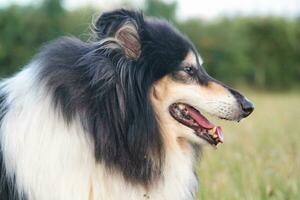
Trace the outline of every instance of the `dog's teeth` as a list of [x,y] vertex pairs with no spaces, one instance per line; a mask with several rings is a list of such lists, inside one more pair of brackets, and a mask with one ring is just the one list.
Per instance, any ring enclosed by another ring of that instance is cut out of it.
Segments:
[[182,104],[179,104],[178,106],[180,110],[184,110],[185,108],[186,107]]
[[189,113],[187,109],[184,109],[183,112],[187,117]]
[[208,133],[214,137],[215,135],[215,134],[217,127],[216,126],[213,128],[208,130]]

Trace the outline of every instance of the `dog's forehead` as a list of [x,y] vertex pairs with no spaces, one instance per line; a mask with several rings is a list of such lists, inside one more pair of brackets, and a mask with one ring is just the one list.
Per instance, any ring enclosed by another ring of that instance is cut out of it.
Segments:
[[182,63],[183,66],[188,65],[192,66],[196,68],[199,66],[202,66],[203,62],[202,57],[198,54],[196,53],[198,52],[195,52],[191,50],[190,50],[187,55],[184,59]]

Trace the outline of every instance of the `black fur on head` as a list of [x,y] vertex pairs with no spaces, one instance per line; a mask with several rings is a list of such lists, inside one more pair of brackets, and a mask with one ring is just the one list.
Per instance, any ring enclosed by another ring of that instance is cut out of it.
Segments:
[[39,55],[38,60],[42,61],[43,66],[40,72],[40,81],[47,81],[47,86],[53,93],[53,101],[56,108],[60,109],[67,123],[71,122],[79,116],[84,127],[94,140],[96,160],[106,165],[107,169],[120,171],[127,181],[146,185],[158,178],[161,174],[164,162],[164,144],[157,119],[150,100],[149,93],[154,83],[165,75],[178,69],[180,63],[184,58],[191,47],[190,43],[167,23],[161,20],[146,18],[139,12],[130,11],[121,9],[112,12],[108,12],[101,15],[95,25],[95,30],[98,39],[94,42],[86,43],[76,39],[64,38],[46,46]]

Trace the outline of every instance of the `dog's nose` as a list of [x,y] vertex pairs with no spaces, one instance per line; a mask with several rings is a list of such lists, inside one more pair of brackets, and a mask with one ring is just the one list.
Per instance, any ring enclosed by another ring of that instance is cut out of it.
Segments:
[[246,97],[242,95],[238,92],[235,90],[231,88],[227,87],[228,89],[235,98],[236,98],[238,104],[239,102],[241,109],[241,117],[245,118],[246,117],[250,115],[253,111],[254,110],[254,106]]
[[244,113],[243,112],[243,117],[247,117],[248,116],[252,113],[254,109],[254,105],[246,98],[242,98],[240,102],[241,106],[242,109]]

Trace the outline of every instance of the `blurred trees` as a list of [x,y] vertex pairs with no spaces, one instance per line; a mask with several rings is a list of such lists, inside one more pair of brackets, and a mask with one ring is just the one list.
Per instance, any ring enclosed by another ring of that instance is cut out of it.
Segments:
[[92,16],[92,12],[91,9],[83,9],[71,12],[66,12],[61,5],[61,0],[45,0],[42,4],[38,5],[25,7],[15,6],[0,10],[0,78],[11,74],[16,71],[21,67],[29,62],[32,57],[39,49],[43,44],[63,35],[75,35],[85,39],[84,33],[88,33],[88,30]]
[[250,17],[246,18],[221,19],[217,21],[209,22],[202,22],[198,20],[189,20],[180,24],[179,28],[188,35],[200,52],[204,59],[208,72],[220,79],[229,83],[247,83],[256,87],[272,89],[283,89],[300,85],[300,33],[299,35],[300,24],[299,19],[291,20],[273,17]]
[[167,20],[174,22],[176,21],[176,15],[177,3],[176,1],[170,2],[169,3],[159,0],[146,0],[145,3],[144,10],[147,16],[154,16],[166,19]]
[[[144,12],[148,15],[160,16],[175,23],[177,27],[191,39],[204,59],[207,71],[213,76],[230,84],[247,84],[256,87],[272,89],[284,89],[300,86],[300,18],[296,19],[286,19],[275,17],[242,17],[217,19],[212,21],[203,21],[199,19],[191,19],[184,21],[176,20],[176,2],[167,3],[157,0],[146,0]],[[8,8],[0,10],[0,76],[4,77],[16,71],[23,65],[29,62],[30,58],[36,53],[42,44],[62,35],[74,35],[84,40],[89,39],[89,27],[92,19],[98,12],[88,8],[83,8],[73,11],[66,11],[61,5],[61,0],[45,0],[39,5],[24,7],[12,6]]]

